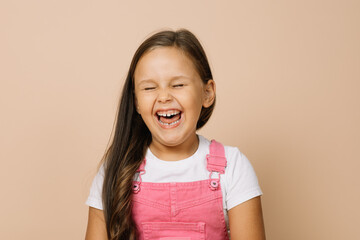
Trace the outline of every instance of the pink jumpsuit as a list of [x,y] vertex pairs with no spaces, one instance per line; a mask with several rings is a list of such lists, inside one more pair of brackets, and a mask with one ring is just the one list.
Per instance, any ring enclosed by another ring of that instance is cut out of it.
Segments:
[[[138,170],[139,174],[139,181],[134,181],[133,190],[133,206],[132,211],[137,230],[137,239],[144,240],[229,240],[224,217],[223,208],[222,193],[220,183],[220,175],[225,173],[226,162],[224,148],[222,144],[212,140],[210,146],[210,154],[206,155],[207,163],[207,169],[210,173],[209,178],[205,180],[192,182],[179,182],[159,183],[141,182],[141,175],[145,173],[144,169],[146,161],[144,160],[142,164]],[[212,178],[212,172],[218,172],[219,178]]]

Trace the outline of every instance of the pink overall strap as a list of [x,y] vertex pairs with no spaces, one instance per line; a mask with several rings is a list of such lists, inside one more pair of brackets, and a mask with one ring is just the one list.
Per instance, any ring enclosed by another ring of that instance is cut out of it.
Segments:
[[138,193],[140,191],[140,187],[142,180],[141,175],[145,173],[145,168],[146,160],[144,157],[144,159],[139,167],[136,172],[137,172],[140,174],[138,175],[139,181],[133,181],[133,193]]
[[224,146],[220,143],[214,140],[211,140],[210,147],[210,154],[206,154],[207,162],[207,170],[211,172],[219,172],[220,174],[224,174],[225,172],[225,168],[227,165],[227,159],[226,161]]

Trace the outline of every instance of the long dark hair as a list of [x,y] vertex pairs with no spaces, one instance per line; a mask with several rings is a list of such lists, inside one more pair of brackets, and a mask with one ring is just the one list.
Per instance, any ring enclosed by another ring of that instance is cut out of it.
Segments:
[[[132,218],[131,209],[132,182],[135,174],[143,159],[147,148],[151,142],[151,134],[141,117],[136,111],[135,106],[134,83],[134,73],[137,63],[144,53],[158,47],[174,47],[184,52],[193,62],[203,82],[206,83],[213,78],[206,55],[198,39],[189,31],[185,29],[181,29],[177,31],[161,31],[151,36],[142,43],[134,54],[123,89],[118,109],[114,135],[111,143],[104,156],[104,161],[105,173],[102,194],[107,233],[109,240],[130,239],[136,239],[136,233],[135,225]],[[201,128],[209,119],[214,109],[215,102],[208,108],[202,108],[199,119],[197,123],[197,129]]]

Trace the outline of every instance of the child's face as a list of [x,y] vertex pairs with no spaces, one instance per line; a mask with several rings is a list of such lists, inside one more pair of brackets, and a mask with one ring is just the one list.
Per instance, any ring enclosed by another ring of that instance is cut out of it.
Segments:
[[196,132],[196,126],[201,110],[202,106],[208,107],[212,104],[215,93],[215,83],[211,80],[206,84],[203,83],[190,58],[185,55],[182,51],[172,47],[158,47],[144,54],[139,61],[136,67],[134,75],[136,104],[137,110],[152,134],[152,139],[153,143],[160,144],[164,146],[177,146],[183,144],[187,141],[197,141]]

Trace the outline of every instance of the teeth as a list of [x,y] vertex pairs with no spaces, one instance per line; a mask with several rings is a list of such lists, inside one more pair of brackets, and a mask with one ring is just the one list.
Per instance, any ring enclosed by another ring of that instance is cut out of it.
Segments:
[[176,121],[171,123],[165,123],[160,120],[158,121],[163,125],[170,125],[170,126],[175,124],[179,122],[180,120],[180,119]]
[[177,111],[172,111],[174,112],[166,112],[168,113],[164,112],[158,112],[157,115],[160,116],[164,117],[168,117],[179,114],[181,112]]

